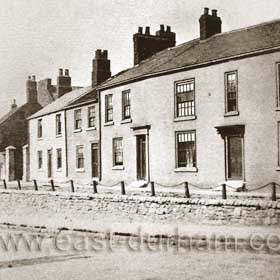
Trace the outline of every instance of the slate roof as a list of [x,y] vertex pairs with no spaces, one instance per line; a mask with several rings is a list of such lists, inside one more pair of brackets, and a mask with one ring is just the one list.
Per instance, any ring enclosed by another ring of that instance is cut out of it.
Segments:
[[154,75],[159,75],[165,72],[173,71],[182,69],[182,70],[199,65],[243,55],[280,46],[280,19],[249,27],[228,32],[217,34],[205,40],[196,39],[182,44],[172,48],[166,49],[141,62],[134,67],[121,72],[109,79],[97,88],[102,89],[115,86],[140,79],[144,79]]
[[90,85],[89,87],[81,88],[67,93],[57,99],[53,102],[46,106],[41,110],[29,117],[29,119],[37,118],[45,115],[60,111],[62,110],[69,105],[78,100],[82,97],[90,93],[94,90]]

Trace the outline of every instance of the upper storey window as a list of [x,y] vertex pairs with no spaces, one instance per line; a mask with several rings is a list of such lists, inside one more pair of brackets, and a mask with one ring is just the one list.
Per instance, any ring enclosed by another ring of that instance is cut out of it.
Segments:
[[276,67],[277,79],[277,106],[279,109],[280,105],[280,63],[279,61],[276,65],[277,69]]
[[42,138],[43,129],[42,128],[42,119],[39,119],[37,125],[37,136],[38,138]]
[[122,92],[122,118],[123,120],[128,119],[132,118],[131,117],[130,102],[130,90],[127,90]]
[[226,92],[225,96],[226,100],[226,104],[225,109],[226,113],[231,112],[238,112],[238,76],[237,71],[233,71],[231,72],[225,73],[225,88]]
[[111,94],[109,94],[105,96],[105,122],[109,122],[113,121],[113,95]]
[[177,82],[175,85],[176,111],[176,117],[182,117],[195,116],[195,83],[194,79],[185,81],[181,82]]
[[82,128],[82,122],[81,109],[78,109],[74,111],[74,129],[77,130]]

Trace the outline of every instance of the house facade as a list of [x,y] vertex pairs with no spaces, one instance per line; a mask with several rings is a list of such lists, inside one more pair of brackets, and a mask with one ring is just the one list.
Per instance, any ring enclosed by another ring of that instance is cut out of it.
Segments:
[[30,178],[35,179],[41,182],[47,182],[52,179],[57,182],[65,182],[70,179],[83,183],[92,181],[92,179],[98,180],[100,175],[99,134],[99,112],[96,86],[111,76],[110,63],[107,51],[96,50],[94,60],[93,58],[92,78],[92,82],[91,86],[75,90],[67,93],[35,114],[29,118],[30,140],[29,138],[30,150]]
[[[140,55],[135,53],[137,65],[113,77],[99,87],[102,173],[101,177],[102,181],[112,183],[123,181],[130,183],[137,181],[152,181],[163,184],[172,185],[187,181],[194,184],[214,187],[224,182],[241,185],[245,182],[248,188],[279,180],[279,152],[280,126],[279,101],[280,21],[275,21],[221,34],[221,20],[216,10],[212,10],[212,15],[207,7],[200,19],[200,37],[187,43],[169,48],[139,60]],[[154,35],[142,34],[142,28],[134,35],[152,40],[170,32],[170,28],[162,28]],[[138,45],[134,50],[143,51]]]

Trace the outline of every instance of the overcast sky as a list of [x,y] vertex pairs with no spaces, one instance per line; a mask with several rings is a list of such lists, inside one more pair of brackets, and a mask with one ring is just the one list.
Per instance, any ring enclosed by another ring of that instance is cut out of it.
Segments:
[[96,49],[108,49],[113,74],[133,65],[133,51],[132,36],[137,30],[139,26],[151,26],[151,34],[158,30],[160,24],[170,25],[177,35],[177,45],[200,36],[198,20],[205,6],[211,9],[218,9],[218,14],[223,20],[222,30],[227,31],[244,27],[275,19],[280,18],[280,9],[279,0],[270,0],[266,1],[256,0],[157,0],[58,0],[0,0],[0,87],[0,116],[8,111],[14,97],[19,105],[26,101],[25,84],[28,75],[35,74],[37,79],[50,78],[56,83],[58,68],[69,68],[73,85],[85,86],[90,85],[91,69],[91,63]]

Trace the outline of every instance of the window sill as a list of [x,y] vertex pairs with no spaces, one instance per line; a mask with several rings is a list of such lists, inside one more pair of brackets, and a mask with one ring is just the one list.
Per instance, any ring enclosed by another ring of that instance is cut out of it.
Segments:
[[85,169],[83,168],[79,168],[81,169],[76,169],[76,172],[80,173],[84,173],[85,171]]
[[176,117],[174,120],[174,122],[187,121],[196,120],[197,117],[194,115],[195,116],[190,116],[180,117]]
[[78,133],[82,131],[82,129],[81,128],[73,130],[73,133]]
[[55,171],[57,172],[62,172],[62,168],[60,168]]
[[41,137],[36,139],[39,141],[42,141],[44,139]]
[[125,119],[121,121],[121,124],[132,123],[132,119],[130,117],[129,119]]
[[61,138],[62,136],[62,134],[58,134],[57,136],[56,134],[56,138]]
[[90,127],[85,130],[88,131],[96,130],[96,127]]
[[280,107],[276,107],[275,111],[280,111]]
[[124,166],[114,166],[113,165],[112,170],[124,170]]
[[280,171],[280,166],[278,166],[277,168],[276,166],[276,171]]
[[181,168],[177,168],[173,171],[176,172],[198,172],[198,171],[197,167],[179,167]]
[[110,126],[114,125],[114,122],[112,121],[108,122],[107,122],[103,125],[106,126]]
[[239,115],[239,111],[230,111],[232,112],[228,112],[224,113],[224,117],[237,116]]

